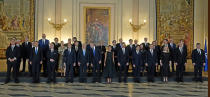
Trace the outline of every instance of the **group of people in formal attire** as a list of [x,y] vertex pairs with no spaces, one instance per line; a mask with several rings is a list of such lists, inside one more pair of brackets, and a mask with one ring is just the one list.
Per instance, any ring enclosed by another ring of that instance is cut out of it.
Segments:
[[[56,83],[56,75],[60,72],[65,78],[66,83],[70,82],[73,83],[75,76],[79,76],[79,82],[87,82],[87,76],[90,72],[92,76],[92,82],[101,82],[101,76],[105,77],[107,83],[111,83],[113,77],[118,76],[120,82],[127,82],[127,76],[130,67],[134,78],[134,82],[141,82],[141,78],[146,70],[147,78],[148,82],[154,82],[154,77],[158,74],[158,70],[159,70],[163,82],[168,82],[169,72],[175,72],[175,65],[176,67],[176,82],[183,82],[183,76],[187,62],[187,47],[182,39],[177,45],[173,41],[173,39],[163,39],[162,45],[158,45],[157,41],[154,41],[150,44],[147,40],[147,38],[144,38],[144,42],[138,45],[138,40],[134,40],[130,39],[128,46],[123,41],[121,37],[118,44],[116,40],[112,40],[112,45],[105,46],[102,40],[98,45],[90,41],[88,44],[87,44],[77,40],[74,36],[72,40],[69,38],[66,44],[61,40],[60,44],[58,38],[54,38],[54,42],[49,42],[45,34],[42,34],[42,38],[38,41],[30,42],[27,36],[24,41],[21,45],[21,41],[14,38],[11,39],[10,44],[6,51],[7,67],[7,76],[5,82],[6,83],[10,82],[10,74],[12,69],[13,76],[15,83],[19,83],[18,76],[20,71],[20,64],[22,60],[23,67],[21,72],[25,72],[26,63],[28,63],[28,68],[29,72],[32,77],[34,83],[40,83],[40,72],[43,71],[44,76],[48,78],[47,83],[53,82]],[[204,65],[205,61],[205,55],[204,51],[200,48],[200,43],[196,43],[196,48],[192,52],[192,64],[194,65],[195,81],[202,81],[202,69]]]

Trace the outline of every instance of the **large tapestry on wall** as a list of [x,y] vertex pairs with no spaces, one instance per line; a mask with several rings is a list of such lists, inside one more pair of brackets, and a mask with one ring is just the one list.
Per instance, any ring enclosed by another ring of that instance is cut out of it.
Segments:
[[163,39],[167,39],[171,38],[175,40],[173,41],[176,43],[178,43],[180,39],[184,39],[186,46],[187,44],[188,58],[190,58],[192,49],[193,49],[193,42],[194,24],[193,14],[194,10],[194,0],[157,0],[157,38],[160,44],[161,44]]
[[0,58],[4,58],[5,56],[5,50],[8,46],[9,45],[9,41],[12,37],[16,37],[18,39],[23,40],[24,38],[24,36],[28,36],[31,42],[34,38],[34,1],[36,0],[0,0],[0,42],[1,40],[0,47]]
[[85,20],[84,24],[85,22],[85,31],[84,29],[86,36],[85,34],[85,38],[86,42],[92,41],[97,44],[101,42],[101,41],[105,43],[103,44],[107,44],[109,43],[110,27],[111,18],[110,15],[110,8],[108,7],[85,7],[84,12],[85,12],[84,16],[85,14],[84,20]]

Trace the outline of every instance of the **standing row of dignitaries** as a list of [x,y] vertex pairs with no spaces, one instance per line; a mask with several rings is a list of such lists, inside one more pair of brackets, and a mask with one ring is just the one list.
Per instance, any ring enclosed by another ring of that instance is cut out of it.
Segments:
[[[74,77],[78,75],[80,77],[79,82],[87,82],[86,76],[88,72],[92,72],[92,82],[101,82],[101,74],[105,77],[107,82],[110,83],[113,76],[117,74],[120,82],[127,82],[127,77],[129,68],[132,68],[135,83],[136,82],[140,82],[145,70],[147,73],[147,78],[148,82],[154,82],[154,76],[158,74],[158,70],[160,69],[160,73],[163,82],[167,82],[168,78],[169,72],[175,72],[175,65],[176,67],[176,82],[183,82],[183,76],[187,62],[187,48],[182,39],[176,46],[172,39],[168,40],[164,38],[162,46],[157,44],[157,41],[153,41],[151,44],[147,42],[147,38],[144,38],[144,42],[138,45],[138,41],[130,39],[128,45],[125,44],[122,39],[119,39],[119,43],[116,43],[116,39],[112,41],[112,45],[107,46],[107,51],[102,40],[97,46],[92,41],[88,44],[82,43],[79,40],[78,42],[76,37],[73,38],[73,45],[70,38],[68,39],[68,43],[64,44],[64,42],[59,43],[57,38],[53,39],[55,41],[50,43],[46,38],[46,34],[42,34],[42,38],[41,40],[30,43],[27,36],[24,41],[21,45],[21,41],[14,38],[11,39],[10,46],[6,49],[7,67],[7,75],[5,83],[8,83],[10,80],[10,73],[13,68],[13,74],[14,80],[17,84],[19,82],[18,77],[20,65],[22,59],[23,67],[21,72],[25,72],[26,63],[28,63],[28,68],[29,72],[32,77],[34,83],[40,83],[40,73],[42,69],[44,76],[48,77],[47,83],[53,82],[56,83],[56,73],[60,68],[61,72],[61,76],[65,76],[65,81],[66,83],[74,81]],[[196,43],[196,48],[192,52],[192,62],[194,66],[195,80],[202,82],[202,69],[204,65],[205,60],[205,56],[204,51],[200,48],[200,43]]]

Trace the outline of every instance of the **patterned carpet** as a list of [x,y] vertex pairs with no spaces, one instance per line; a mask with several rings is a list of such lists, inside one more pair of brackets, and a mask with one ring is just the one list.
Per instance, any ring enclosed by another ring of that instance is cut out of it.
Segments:
[[140,83],[119,83],[115,82],[111,84],[99,83],[69,83],[59,82],[56,84],[48,84],[44,82],[42,82],[38,84],[33,84],[29,82],[24,82],[16,84],[12,82],[8,84],[3,84],[1,81],[0,89],[0,93],[1,97],[9,97],[13,96],[24,97],[208,97],[208,83],[209,82],[205,81],[202,83],[189,82],[181,83],[172,82],[164,83],[158,81],[154,83],[146,83],[148,82]]

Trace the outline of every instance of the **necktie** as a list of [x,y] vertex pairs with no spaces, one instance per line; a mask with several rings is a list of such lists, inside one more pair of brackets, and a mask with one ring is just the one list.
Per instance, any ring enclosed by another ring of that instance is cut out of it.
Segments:
[[123,54],[125,54],[125,48],[123,48]]
[[14,50],[14,46],[12,46],[12,52]]
[[153,50],[151,50],[151,53],[153,57]]
[[85,57],[85,50],[83,50],[83,54]]
[[43,45],[45,45],[45,40],[43,40]]
[[35,53],[37,54],[37,46],[35,49]]
[[71,49],[68,49],[70,55],[71,52]]
[[93,51],[94,57],[95,55],[95,49],[94,47]]

